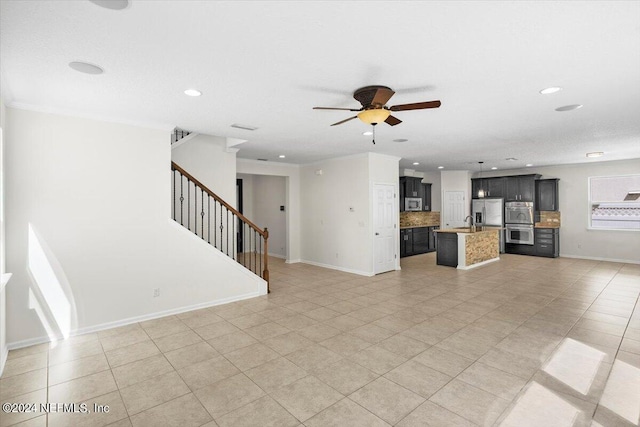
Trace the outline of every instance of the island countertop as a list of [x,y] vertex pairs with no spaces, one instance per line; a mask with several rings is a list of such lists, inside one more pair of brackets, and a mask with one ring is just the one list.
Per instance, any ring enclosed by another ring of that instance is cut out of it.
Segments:
[[468,234],[475,234],[490,233],[504,229],[501,227],[496,227],[484,226],[470,229],[470,227],[464,227],[444,229],[434,230],[437,233],[445,233]]

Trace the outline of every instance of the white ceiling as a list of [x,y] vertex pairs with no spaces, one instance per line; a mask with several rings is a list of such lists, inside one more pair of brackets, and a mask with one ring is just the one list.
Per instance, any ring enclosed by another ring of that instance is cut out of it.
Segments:
[[[594,161],[640,158],[640,1],[472,2],[364,2],[131,1],[127,8],[119,12],[99,7],[86,0],[66,1],[1,1],[0,57],[3,99],[7,104],[144,124],[179,127],[197,132],[249,140],[240,146],[239,157],[301,163],[369,151],[402,156],[401,165],[425,172],[442,165],[447,169],[477,169],[477,160],[499,168],[587,162],[585,152],[604,151],[606,156]],[[357,119],[333,128],[328,125],[354,114],[344,111],[313,111],[312,106],[360,107],[351,95],[358,87],[375,84],[387,85],[397,92],[388,105],[440,99],[443,105],[438,109],[395,113],[404,122],[394,127],[378,125],[375,147],[363,132],[370,129]],[[68,67],[70,61],[84,61],[100,65],[106,72],[98,76],[81,74]],[[555,108],[569,104],[584,104],[582,110],[556,113]],[[565,89],[554,95],[539,95],[538,90],[557,85]],[[182,91],[192,87],[204,92],[198,99],[185,96]],[[258,127],[252,132],[229,127],[235,123]]]

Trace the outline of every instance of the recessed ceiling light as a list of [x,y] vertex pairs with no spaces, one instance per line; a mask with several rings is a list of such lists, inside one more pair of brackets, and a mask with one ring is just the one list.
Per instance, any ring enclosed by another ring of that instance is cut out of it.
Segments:
[[253,131],[257,130],[259,128],[253,126],[238,124],[232,124],[231,127],[244,130]]
[[518,159],[511,157],[510,158],[506,158],[505,160],[510,161],[517,161]]
[[556,93],[562,90],[562,88],[560,87],[549,87],[539,91],[540,94],[544,94],[543,95]]
[[399,138],[397,139],[392,140],[395,142],[407,142],[408,140],[409,139]]
[[491,167],[491,170],[496,170],[499,168],[495,167]]
[[68,63],[71,68],[77,71],[82,73],[96,75],[101,74],[105,71],[102,68],[96,65],[84,62],[76,61]]
[[415,166],[421,164],[418,162],[413,162],[414,167]]
[[534,165],[530,163],[525,165],[526,167],[530,167]]
[[586,157],[591,158],[600,157],[604,155],[604,152],[591,152],[586,154]]
[[361,134],[365,136],[369,136],[373,135],[373,132],[372,131],[366,131]]
[[101,7],[113,10],[121,10],[126,8],[129,4],[129,0],[88,0],[91,2]]
[[186,95],[194,97],[201,96],[202,94],[201,92],[195,89],[188,89],[183,92],[186,94]]
[[438,166],[438,169],[444,169],[444,166]]
[[287,157],[284,155],[278,155],[280,156],[278,157],[283,159]]
[[583,107],[583,105],[579,104],[571,104],[573,105],[568,105],[559,107],[555,109],[555,111],[562,112],[567,111],[571,111],[579,109]]

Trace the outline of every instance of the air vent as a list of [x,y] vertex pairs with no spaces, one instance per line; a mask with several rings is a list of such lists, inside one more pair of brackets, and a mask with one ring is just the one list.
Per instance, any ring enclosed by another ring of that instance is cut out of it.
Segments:
[[268,161],[268,159],[260,158],[256,159],[259,161]]
[[232,124],[231,127],[244,130],[253,131],[257,130],[259,128],[246,125],[238,124]]

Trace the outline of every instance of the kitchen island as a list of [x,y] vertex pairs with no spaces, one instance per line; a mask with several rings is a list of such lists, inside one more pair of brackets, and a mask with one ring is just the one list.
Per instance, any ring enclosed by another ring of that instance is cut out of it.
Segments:
[[474,268],[495,261],[499,261],[499,232],[503,229],[499,227],[463,227],[459,228],[436,230],[437,238],[437,265],[451,266],[463,270]]

